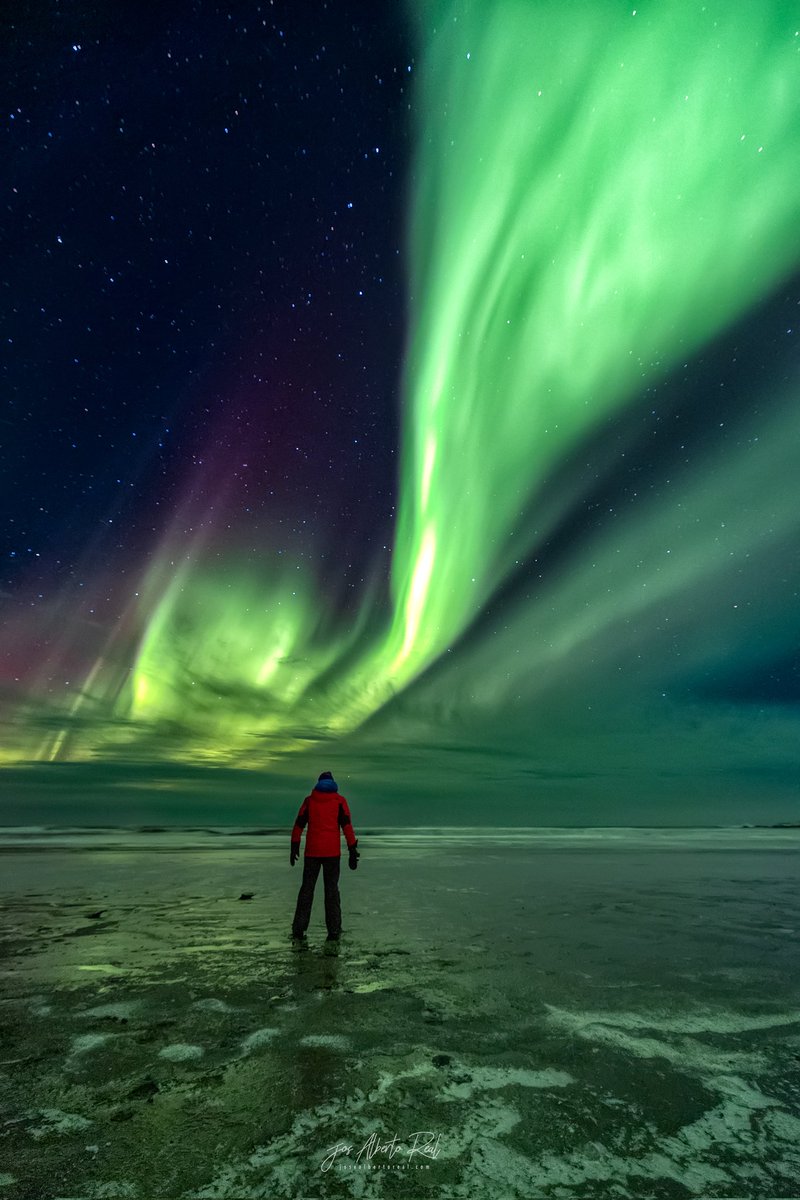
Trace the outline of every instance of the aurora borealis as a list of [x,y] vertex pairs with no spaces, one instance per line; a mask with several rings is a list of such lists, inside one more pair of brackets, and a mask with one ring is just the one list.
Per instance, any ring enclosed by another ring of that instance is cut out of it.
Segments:
[[109,27],[76,4],[55,34],[22,17],[14,28],[16,100],[11,120],[10,411],[4,437],[8,503],[2,666],[6,777],[43,764],[80,764],[119,782],[124,772],[235,769],[266,777],[304,775],[319,758],[403,802],[400,777],[430,801],[512,791],[531,823],[569,821],[581,802],[599,820],[761,812],[761,797],[796,798],[798,531],[797,305],[799,256],[798,11],[784,2],[621,4],[488,0],[422,5],[382,18],[325,9],[319,29],[300,31],[298,14],[245,2],[226,12],[169,3],[148,31]]

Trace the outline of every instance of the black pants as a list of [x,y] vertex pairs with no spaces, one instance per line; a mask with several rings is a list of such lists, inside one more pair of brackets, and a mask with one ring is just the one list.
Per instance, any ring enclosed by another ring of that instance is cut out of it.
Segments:
[[305,933],[309,924],[316,883],[321,866],[323,870],[324,886],[325,918],[328,934],[338,936],[341,932],[341,911],[339,887],[340,856],[324,857],[304,856],[303,878],[298,897],[291,933],[297,935]]

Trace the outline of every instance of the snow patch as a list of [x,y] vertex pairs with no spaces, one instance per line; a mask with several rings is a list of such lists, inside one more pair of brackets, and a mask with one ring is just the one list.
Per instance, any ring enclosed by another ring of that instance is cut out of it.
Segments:
[[37,1126],[31,1127],[28,1132],[36,1139],[51,1135],[68,1134],[84,1131],[89,1128],[92,1122],[78,1114],[65,1112],[56,1108],[43,1108],[29,1111],[26,1115],[33,1119],[39,1119],[41,1123]]
[[[458,1078],[445,1085],[440,1094],[444,1099],[470,1099],[477,1092],[499,1089],[514,1085],[544,1089],[554,1087],[565,1087],[576,1082],[573,1076],[563,1071],[552,1069],[537,1071],[521,1068],[466,1067],[460,1070]],[[463,1075],[469,1076],[464,1080]]]
[[304,1046],[326,1048],[341,1051],[345,1051],[349,1049],[350,1043],[349,1039],[343,1035],[331,1034],[309,1034],[300,1039],[300,1044]]
[[95,1049],[106,1043],[110,1039],[111,1035],[103,1033],[91,1033],[87,1034],[74,1036],[71,1041],[70,1051],[70,1055],[75,1055],[82,1054]]
[[200,1045],[176,1043],[165,1047],[159,1052],[159,1057],[165,1058],[171,1061],[184,1061],[197,1059],[203,1056],[204,1050]]
[[[641,1058],[662,1058],[684,1071],[690,1069],[703,1076],[734,1072],[750,1074],[768,1070],[768,1063],[764,1054],[753,1051],[729,1051],[705,1044],[690,1035],[669,1040],[643,1036],[625,1030],[645,1030],[659,1027],[648,1017],[642,1017],[634,1013],[577,1013],[547,1005],[550,1021],[571,1030],[575,1035],[583,1039],[607,1044]],[[680,1018],[674,1022],[676,1029],[680,1027]]]
[[195,1001],[191,1006],[192,1008],[200,1011],[215,1012],[232,1012],[237,1011],[223,1000],[213,997],[208,997]]
[[254,1031],[242,1040],[242,1053],[247,1054],[254,1050],[271,1043],[275,1037],[279,1035],[281,1031],[276,1028],[265,1027]]
[[733,1013],[727,1010],[703,1008],[679,1014],[654,1012],[643,1014],[634,1012],[596,1011],[589,1013],[574,1013],[545,1003],[545,1007],[556,1017],[568,1019],[571,1024],[608,1024],[629,1029],[652,1029],[660,1031],[693,1034],[697,1033],[732,1034],[795,1024],[800,1024],[800,1012],[761,1014]]

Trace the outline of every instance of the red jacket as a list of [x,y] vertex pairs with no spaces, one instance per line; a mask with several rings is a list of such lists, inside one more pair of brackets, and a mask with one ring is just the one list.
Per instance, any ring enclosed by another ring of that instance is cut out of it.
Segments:
[[341,833],[344,832],[348,848],[352,847],[357,841],[351,822],[350,811],[346,799],[337,792],[320,791],[315,788],[303,801],[292,830],[291,841],[298,851],[303,828],[306,827],[305,856],[341,857]]

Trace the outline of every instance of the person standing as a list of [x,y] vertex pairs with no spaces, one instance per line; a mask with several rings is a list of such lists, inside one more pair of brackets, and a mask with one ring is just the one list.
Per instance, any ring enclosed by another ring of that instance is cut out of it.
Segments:
[[338,787],[330,771],[325,771],[320,776],[313,790],[304,800],[300,808],[291,833],[290,867],[294,864],[299,855],[302,832],[306,829],[303,879],[299,892],[292,927],[292,938],[298,940],[305,938],[310,918],[316,882],[322,867],[324,881],[325,918],[327,929],[327,941],[339,940],[341,933],[341,912],[339,882],[342,831],[348,848],[350,869],[356,870],[360,855],[347,801],[338,791]]

